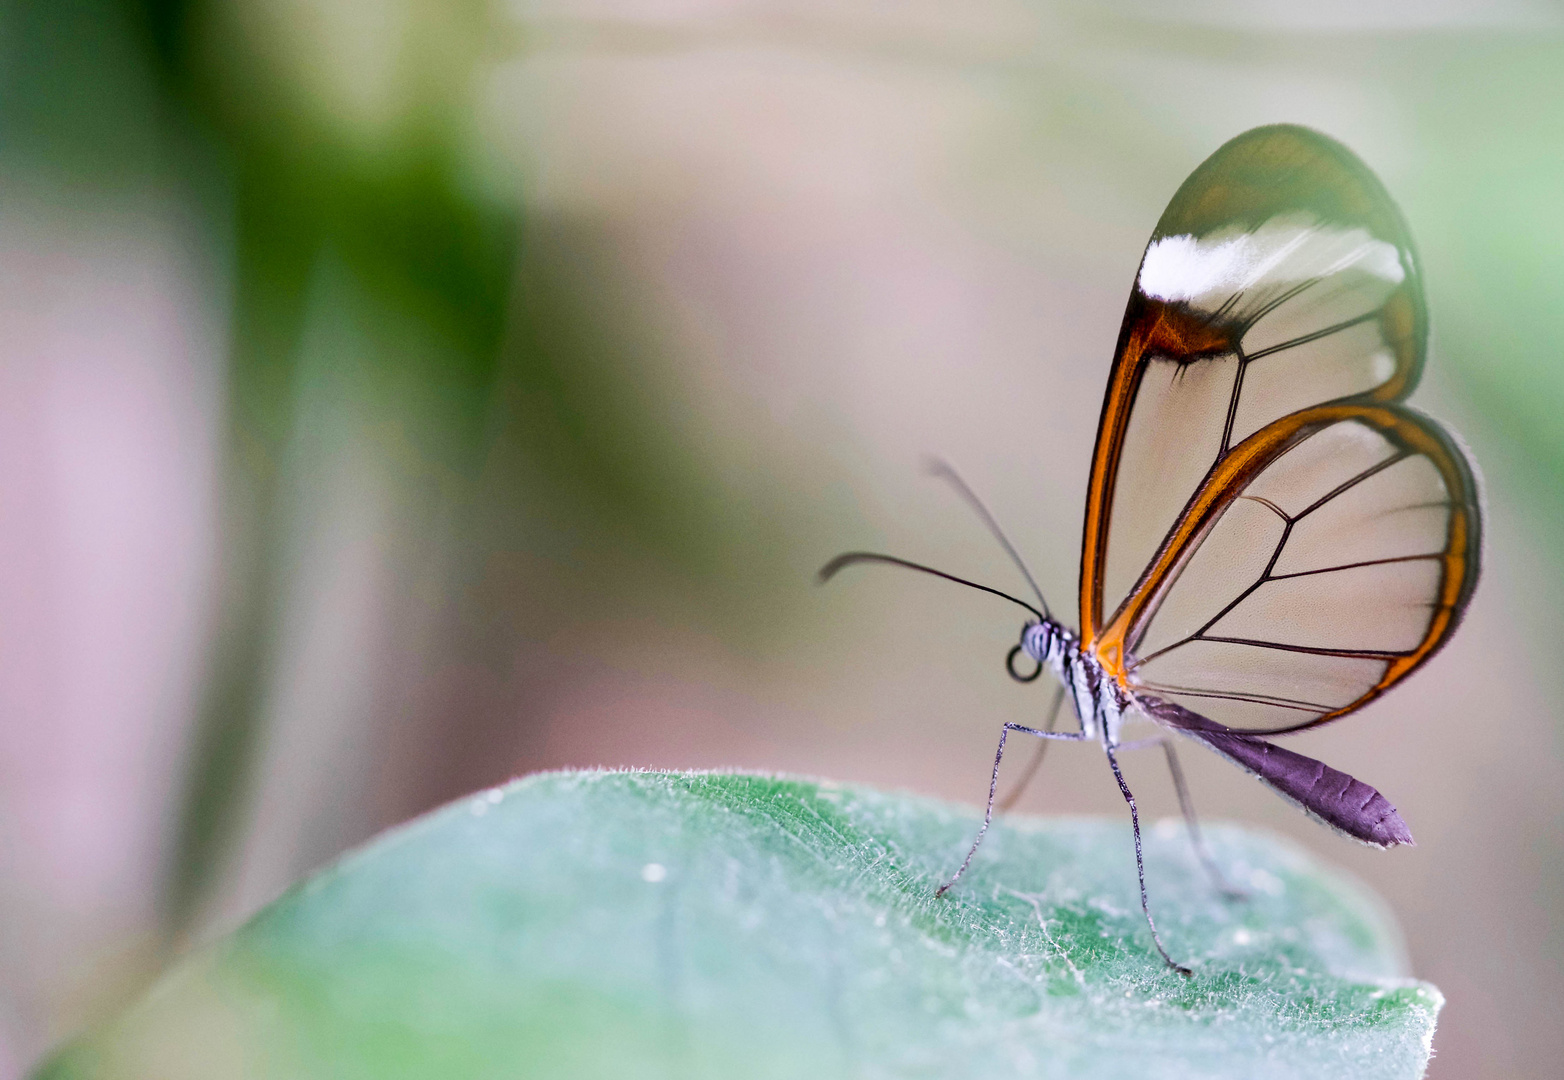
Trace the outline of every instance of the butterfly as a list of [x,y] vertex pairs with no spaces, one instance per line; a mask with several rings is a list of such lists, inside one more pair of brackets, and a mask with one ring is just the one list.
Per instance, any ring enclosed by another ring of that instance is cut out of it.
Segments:
[[[1031,682],[1047,669],[1060,685],[1044,726],[1003,724],[983,822],[965,860],[936,895],[944,895],[969,867],[993,818],[1000,763],[1009,734],[1100,743],[1131,817],[1141,904],[1156,949],[1170,967],[1188,976],[1161,943],[1148,901],[1137,805],[1118,763],[1119,752],[1145,745],[1164,749],[1195,848],[1220,888],[1231,893],[1203,845],[1173,747],[1174,735],[1192,739],[1247,770],[1312,816],[1352,838],[1381,849],[1414,841],[1393,805],[1369,785],[1269,740],[1338,720],[1380,697],[1432,657],[1455,631],[1479,579],[1482,515],[1474,469],[1449,430],[1403,403],[1419,382],[1429,326],[1418,260],[1403,217],[1374,173],[1342,143],[1302,126],[1276,125],[1252,129],[1223,145],[1188,177],[1164,211],[1143,254],[1120,330],[1095,440],[1084,517],[1076,630],[1056,619],[1019,554],[979,499],[946,465],[934,469],[974,508],[1029,582],[1038,604],[921,564],[874,552],[846,552],[821,569],[821,581],[861,561],[903,566],[1001,596],[1032,612],[1005,663],[1013,679]],[[1132,742],[1120,738],[1125,719],[1139,715],[1154,722],[1161,734]],[[1062,698],[1073,701],[1078,730],[1054,730]]]

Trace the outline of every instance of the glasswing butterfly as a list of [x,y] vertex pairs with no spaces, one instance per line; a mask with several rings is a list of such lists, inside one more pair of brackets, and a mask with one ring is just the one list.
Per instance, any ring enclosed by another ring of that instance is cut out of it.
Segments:
[[[1118,764],[1117,752],[1141,745],[1163,748],[1196,849],[1218,886],[1229,892],[1203,845],[1173,748],[1172,733],[1192,738],[1244,768],[1326,825],[1376,848],[1413,842],[1394,807],[1372,787],[1265,738],[1317,727],[1362,708],[1423,664],[1451,637],[1473,592],[1479,573],[1481,514],[1474,472],[1454,436],[1406,404],[1426,358],[1427,314],[1417,257],[1402,217],[1378,178],[1345,145],[1302,126],[1254,128],[1222,146],[1184,181],[1159,221],[1142,257],[1116,347],[1091,462],[1080,563],[1078,632],[1056,620],[1018,553],[971,490],[944,464],[934,467],[978,513],[1026,577],[1040,605],[908,560],[866,551],[842,554],[821,570],[822,581],[858,561],[904,566],[1002,596],[1032,612],[1006,662],[1012,678],[1031,682],[1047,668],[1061,683],[1044,727],[1003,724],[984,820],[966,858],[937,894],[944,895],[967,869],[991,821],[1005,739],[1011,733],[1100,743],[1131,816],[1142,907],[1159,954],[1182,974],[1158,937],[1147,898],[1137,806]],[[1136,712],[1164,731],[1153,739],[1121,740],[1122,721]],[[1073,702],[1078,731],[1053,730],[1063,697]],[[1017,670],[1023,653],[1037,667]]]

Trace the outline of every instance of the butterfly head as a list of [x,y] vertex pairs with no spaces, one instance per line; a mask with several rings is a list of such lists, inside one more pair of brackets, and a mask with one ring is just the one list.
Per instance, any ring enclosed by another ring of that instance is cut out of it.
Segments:
[[[1045,666],[1056,666],[1060,655],[1068,643],[1068,631],[1050,619],[1044,618],[1039,620],[1027,622],[1022,628],[1019,642],[1011,649],[1006,662],[1007,669],[1012,678],[1021,682],[1033,682],[1040,676]],[[1017,659],[1023,654],[1035,662],[1035,669],[1031,671],[1018,670]]]

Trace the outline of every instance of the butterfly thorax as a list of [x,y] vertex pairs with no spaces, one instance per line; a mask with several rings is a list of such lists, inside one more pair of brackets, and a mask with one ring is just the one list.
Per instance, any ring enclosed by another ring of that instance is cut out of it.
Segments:
[[1083,731],[1088,737],[1102,739],[1107,746],[1118,746],[1123,713],[1133,702],[1116,679],[1106,672],[1096,657],[1083,648],[1079,636],[1072,630],[1049,619],[1028,624],[1022,631],[1021,644],[1023,651],[1035,661],[1049,669],[1064,686],[1071,697]]

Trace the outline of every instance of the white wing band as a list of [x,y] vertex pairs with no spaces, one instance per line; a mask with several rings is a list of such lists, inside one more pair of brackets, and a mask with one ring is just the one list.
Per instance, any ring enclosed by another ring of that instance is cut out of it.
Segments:
[[1397,284],[1406,276],[1396,245],[1376,238],[1362,228],[1336,229],[1291,214],[1273,218],[1251,232],[1224,231],[1197,238],[1188,234],[1167,236],[1154,241],[1146,251],[1137,280],[1143,294],[1166,301],[1188,301],[1199,307],[1218,308],[1234,294],[1248,291],[1263,282],[1267,286],[1280,286],[1324,277],[1351,269]]

